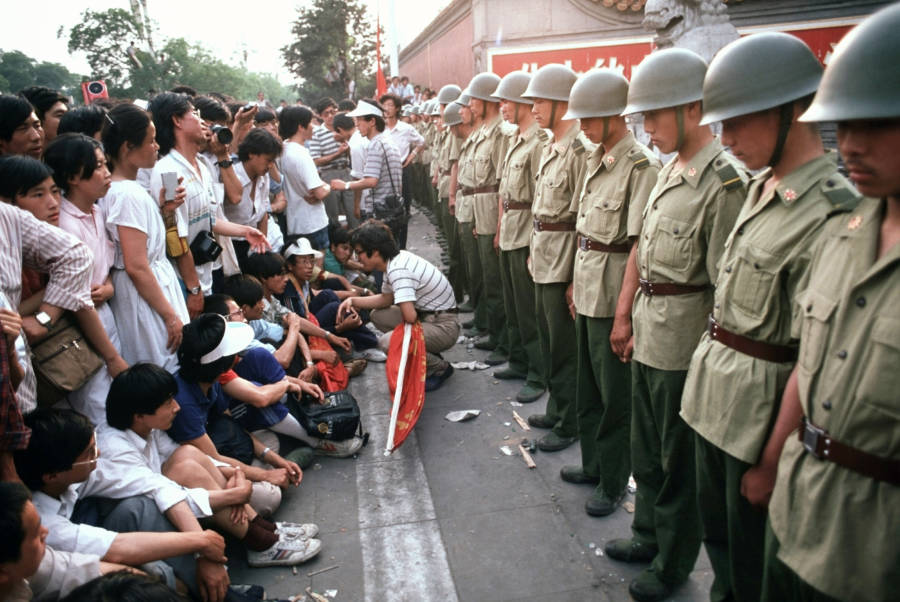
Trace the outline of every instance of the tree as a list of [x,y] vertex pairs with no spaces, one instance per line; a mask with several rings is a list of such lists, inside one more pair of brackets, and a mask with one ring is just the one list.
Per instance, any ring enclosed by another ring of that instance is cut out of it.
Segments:
[[18,50],[4,52],[0,51],[0,90],[13,93],[32,85],[39,85],[62,91],[68,94],[74,94],[80,80],[79,76],[71,73],[62,64],[47,62],[38,62]]
[[297,87],[303,97],[312,100],[325,96],[340,98],[347,96],[346,85],[351,80],[356,81],[358,91],[362,89],[372,80],[374,68],[375,31],[359,0],[313,0],[311,8],[298,8],[298,15],[292,27],[294,42],[280,49],[286,66],[302,83]]
[[131,42],[141,39],[141,30],[131,13],[122,9],[114,9],[98,12],[87,9],[82,15],[80,23],[71,28],[67,49],[71,52],[84,52],[87,56],[87,61],[92,70],[91,77],[105,80],[110,93],[121,93],[128,80],[133,63],[129,58],[127,50]]

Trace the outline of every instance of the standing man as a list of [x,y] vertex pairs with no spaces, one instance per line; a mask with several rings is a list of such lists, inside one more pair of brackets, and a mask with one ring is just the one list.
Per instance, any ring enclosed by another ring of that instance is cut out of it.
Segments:
[[499,266],[499,248],[497,237],[499,218],[498,196],[502,162],[505,156],[509,141],[500,128],[502,121],[497,100],[493,94],[501,80],[496,74],[485,72],[477,75],[471,80],[465,92],[469,97],[469,108],[472,114],[475,130],[471,154],[472,158],[471,187],[462,189],[463,194],[473,196],[474,220],[474,231],[481,270],[484,309],[487,315],[487,336],[475,342],[476,347],[493,351],[484,361],[490,366],[507,362],[509,350],[506,332],[506,322],[503,312],[503,300]]
[[[320,100],[316,105],[316,110],[323,121],[322,125],[315,128],[309,143],[309,151],[319,172],[320,178],[325,182],[329,182],[334,179],[350,180],[350,168],[349,145],[345,142],[340,142],[335,138],[334,118],[338,111],[337,103],[329,96]],[[348,191],[340,191],[332,189],[323,201],[329,223],[336,226],[339,222],[338,215],[345,215],[350,219],[353,215],[353,194]]]
[[593,516],[605,516],[614,512],[625,493],[630,472],[631,376],[630,362],[632,349],[631,309],[638,286],[635,243],[640,233],[644,208],[661,166],[655,155],[635,139],[621,114],[627,103],[628,83],[624,76],[611,69],[595,69],[582,76],[572,88],[566,118],[580,119],[581,130],[591,142],[598,145],[587,159],[587,176],[581,188],[577,223],[578,247],[574,263],[573,297],[576,313],[575,321],[577,356],[576,402],[582,466],[563,466],[561,478],[568,482],[596,484],[596,488],[585,504],[586,513]]
[[493,373],[497,379],[524,379],[525,383],[516,395],[518,401],[525,403],[536,401],[546,390],[545,358],[541,354],[536,325],[534,282],[528,268],[529,244],[533,221],[532,206],[535,181],[543,147],[539,134],[540,130],[531,113],[532,101],[521,97],[531,80],[531,75],[522,71],[514,71],[504,77],[492,95],[500,99],[500,111],[504,119],[518,128],[517,133],[511,140],[501,168],[501,180],[498,200],[500,215],[496,237],[500,250],[500,275],[509,349],[509,366]]
[[832,218],[819,238],[811,261],[806,289],[799,298],[801,317],[799,359],[788,380],[776,423],[758,465],[745,474],[742,485],[749,499],[764,502],[777,469],[777,478],[769,507],[769,528],[766,532],[762,600],[895,600],[900,579],[900,521],[900,439],[898,433],[900,374],[900,319],[900,172],[900,89],[896,67],[900,57],[900,5],[895,4],[870,16],[838,43],[810,108],[799,119],[804,122],[836,121],[839,149],[854,184],[866,196],[851,213]]
[[741,493],[743,477],[756,463],[770,433],[787,380],[796,360],[801,316],[797,298],[806,287],[813,248],[828,216],[853,209],[860,200],[849,182],[838,173],[834,154],[826,154],[816,125],[797,122],[821,82],[822,67],[810,49],[796,36],[773,32],[747,36],[724,47],[711,62],[704,81],[703,124],[722,121],[722,141],[751,170],[764,170],[752,179],[748,195],[721,260],[708,327],[692,357],[682,401],[681,417],[695,430],[697,490],[705,546],[715,573],[711,596],[713,600],[759,600],[762,572],[766,514]]
[[399,234],[397,242],[402,250],[406,247],[409,212],[413,192],[411,187],[412,177],[412,171],[411,162],[421,153],[425,145],[425,139],[409,124],[399,120],[402,101],[398,95],[386,94],[379,97],[379,102],[383,107],[385,130],[400,153],[402,170],[401,187],[405,209],[405,216]]
[[[455,132],[462,122],[459,112],[459,106],[449,99],[448,103],[440,107],[442,112],[441,118],[443,129],[437,155],[436,171],[434,179],[440,201],[440,211],[444,235],[447,241],[449,277],[457,302],[462,302],[468,287],[465,272],[460,253],[459,233],[455,216],[451,212],[450,199],[452,174],[457,168],[461,141]],[[459,88],[455,86],[456,90],[455,100],[459,93]],[[450,94],[445,94],[445,98],[449,98]]]
[[579,134],[579,121],[564,118],[568,108],[568,97],[578,75],[569,68],[559,64],[549,64],[536,71],[522,97],[533,101],[532,112],[539,127],[551,130],[553,136],[544,146],[539,167],[532,211],[534,216],[530,244],[531,269],[535,284],[535,310],[542,355],[545,359],[550,395],[545,414],[532,414],[527,420],[533,427],[553,429],[537,442],[542,451],[558,451],[568,447],[577,440],[577,419],[575,401],[576,370],[572,355],[572,345],[575,335],[570,288],[576,246],[575,231],[578,208],[578,190],[584,178],[587,152]]
[[701,126],[703,86],[706,62],[689,50],[674,48],[654,52],[642,62],[633,75],[624,114],[643,113],[645,130],[662,153],[678,153],[661,171],[645,207],[636,256],[640,288],[633,306],[634,346],[632,368],[632,405],[631,456],[637,488],[632,538],[611,540],[605,548],[611,558],[628,562],[648,562],[652,565],[631,581],[628,592],[639,601],[662,600],[687,579],[699,552],[701,535],[697,507],[693,432],[679,416],[682,392],[691,355],[706,326],[708,314],[712,308],[717,269],[724,246],[746,194],[746,177],[739,163],[721,147],[708,126]]

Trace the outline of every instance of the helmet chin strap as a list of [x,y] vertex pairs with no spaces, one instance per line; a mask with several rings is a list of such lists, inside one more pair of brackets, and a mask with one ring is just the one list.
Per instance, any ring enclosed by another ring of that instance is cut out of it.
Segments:
[[775,147],[771,156],[767,164],[773,167],[779,163],[783,153],[785,142],[793,121],[793,102],[789,102],[779,106],[779,125],[778,134]]
[[681,148],[684,142],[685,137],[684,118],[684,105],[680,105],[675,108],[675,112],[677,131],[676,150]]
[[601,139],[605,141],[608,135],[609,131],[609,127],[610,117],[609,118],[608,116],[603,118],[603,124],[602,137]]
[[551,106],[551,110],[549,122],[548,129],[552,129],[555,125],[555,121],[557,105],[557,101],[553,99]]
[[513,123],[518,124],[519,120],[518,116],[519,114],[519,103],[515,102],[517,103],[513,103],[514,107],[514,110]]

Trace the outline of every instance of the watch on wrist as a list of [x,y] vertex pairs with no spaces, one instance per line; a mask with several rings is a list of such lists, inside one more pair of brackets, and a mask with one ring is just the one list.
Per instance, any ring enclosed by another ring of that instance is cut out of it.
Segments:
[[201,288],[198,284],[198,286],[190,287],[192,288],[188,289],[190,294],[193,295],[197,295],[201,293]]
[[225,159],[220,161],[216,162],[216,165],[221,168],[228,168],[232,166],[234,162],[230,159]]
[[40,325],[49,330],[52,325],[52,320],[50,315],[43,311],[39,311],[34,316],[36,320]]

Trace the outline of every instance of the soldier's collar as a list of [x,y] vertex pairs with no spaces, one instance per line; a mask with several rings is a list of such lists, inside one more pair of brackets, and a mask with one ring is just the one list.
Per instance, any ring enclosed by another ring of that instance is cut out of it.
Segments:
[[609,151],[603,153],[603,146],[599,144],[593,154],[596,156],[598,151],[603,154],[599,155],[602,159],[602,163],[608,171],[615,167],[623,159],[627,156],[628,152],[632,147],[635,141],[633,134],[628,130],[622,139],[617,142]]
[[579,133],[580,129],[577,119],[559,141],[554,141],[552,144],[552,148],[560,155],[565,154],[568,149]]
[[714,139],[700,150],[687,164],[681,172],[681,178],[692,187],[697,188],[705,170],[713,160],[723,149],[719,141]]

